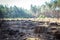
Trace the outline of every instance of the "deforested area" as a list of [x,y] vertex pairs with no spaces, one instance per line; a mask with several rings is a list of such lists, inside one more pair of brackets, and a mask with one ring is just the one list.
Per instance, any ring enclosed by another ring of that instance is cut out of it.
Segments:
[[[36,40],[34,39],[39,40],[60,40],[60,25],[57,24],[59,23],[53,22],[48,22],[50,23],[47,22],[39,21],[25,20],[0,20],[0,26],[1,24],[0,29],[0,40]],[[46,27],[46,25],[47,25],[47,26]]]
[[60,0],[0,0],[0,40],[60,40]]

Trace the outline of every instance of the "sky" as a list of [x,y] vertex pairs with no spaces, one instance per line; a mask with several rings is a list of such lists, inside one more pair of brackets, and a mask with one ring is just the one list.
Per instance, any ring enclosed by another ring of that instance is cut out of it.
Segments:
[[31,3],[32,5],[41,6],[43,4],[45,3],[43,2],[49,2],[51,0],[0,0],[0,4],[10,6],[14,6],[14,5],[18,7],[21,7],[25,9],[30,9]]

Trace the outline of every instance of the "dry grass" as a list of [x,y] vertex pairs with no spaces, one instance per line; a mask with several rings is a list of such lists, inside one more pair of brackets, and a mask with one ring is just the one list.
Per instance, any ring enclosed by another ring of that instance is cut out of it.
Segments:
[[51,22],[56,22],[60,23],[60,17],[59,19],[57,18],[2,18],[4,19],[1,18],[0,20],[29,20],[36,21],[40,21]]
[[42,40],[39,38],[27,38],[27,40]]

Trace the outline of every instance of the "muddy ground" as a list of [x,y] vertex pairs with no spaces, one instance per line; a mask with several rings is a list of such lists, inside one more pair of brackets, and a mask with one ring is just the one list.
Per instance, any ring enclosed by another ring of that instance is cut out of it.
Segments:
[[[36,37],[41,38],[41,40],[44,40],[42,39],[46,40],[60,40],[60,32],[59,30],[60,30],[59,26],[60,28],[60,25],[56,24],[58,23],[47,23],[39,21],[35,21],[27,20],[11,20],[13,21],[7,20],[4,20],[0,21],[0,40],[25,40],[29,37]],[[57,36],[58,34],[59,36]],[[47,26],[46,27],[46,25],[47,25]]]

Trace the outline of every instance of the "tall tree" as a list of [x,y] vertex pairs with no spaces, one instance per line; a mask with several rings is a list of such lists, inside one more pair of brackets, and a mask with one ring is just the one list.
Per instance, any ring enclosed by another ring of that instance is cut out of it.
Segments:
[[32,13],[33,16],[38,17],[40,15],[41,9],[39,6],[33,5],[35,6],[31,5],[31,9]]

